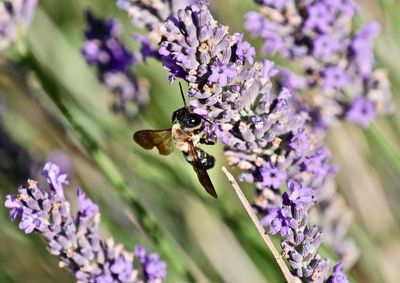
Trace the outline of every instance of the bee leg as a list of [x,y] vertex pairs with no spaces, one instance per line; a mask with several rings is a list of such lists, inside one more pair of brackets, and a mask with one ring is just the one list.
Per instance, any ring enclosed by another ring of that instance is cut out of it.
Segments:
[[208,139],[204,137],[202,137],[199,142],[202,144],[209,145],[215,145],[215,141]]

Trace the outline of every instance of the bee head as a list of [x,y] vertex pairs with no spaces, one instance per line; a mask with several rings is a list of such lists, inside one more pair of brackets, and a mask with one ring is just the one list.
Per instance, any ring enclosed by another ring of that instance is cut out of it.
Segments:
[[198,114],[190,112],[188,108],[184,107],[179,109],[174,112],[172,118],[172,122],[177,121],[184,126],[188,128],[193,128],[197,127],[202,124],[202,119]]

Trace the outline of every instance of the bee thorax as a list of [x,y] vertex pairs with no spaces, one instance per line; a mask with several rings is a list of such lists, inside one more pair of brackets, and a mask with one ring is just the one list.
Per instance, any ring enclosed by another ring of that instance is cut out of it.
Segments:
[[200,140],[200,135],[192,133],[190,129],[185,129],[178,123],[174,123],[172,127],[171,133],[172,135],[172,140],[174,144],[178,150],[188,152],[189,150],[189,142],[192,142],[195,147],[199,142]]

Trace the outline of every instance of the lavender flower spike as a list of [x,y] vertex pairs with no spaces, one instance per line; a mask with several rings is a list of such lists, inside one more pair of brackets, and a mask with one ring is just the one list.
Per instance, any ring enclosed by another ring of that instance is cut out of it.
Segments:
[[[280,233],[284,239],[282,243],[284,251],[288,253],[293,273],[300,278],[314,282],[322,282],[329,267],[328,262],[317,254],[317,249],[322,240],[322,235],[317,228],[307,226],[309,208],[315,203],[321,186],[335,171],[329,160],[329,152],[315,137],[306,124],[309,117],[306,112],[297,110],[294,105],[293,96],[287,88],[273,88],[271,78],[277,75],[278,71],[270,61],[254,62],[254,50],[250,44],[243,41],[242,34],[229,34],[227,27],[220,24],[213,18],[206,5],[197,4],[178,11],[176,15],[167,20],[162,31],[159,52],[165,68],[169,70],[169,79],[182,78],[189,83],[189,94],[192,98],[191,105],[193,111],[203,116],[214,124],[207,125],[206,130],[210,137],[219,138],[224,145],[229,164],[244,170],[239,179],[256,184],[258,197],[255,204],[259,212],[264,214],[264,224],[271,227],[270,233]],[[282,195],[281,186],[289,183],[289,191]],[[304,254],[299,258],[293,251],[304,248]],[[291,214],[291,207],[297,209]]]
[[291,266],[295,276],[305,279],[308,282],[323,282],[329,267],[328,261],[321,258],[317,251],[322,241],[322,234],[316,226],[308,227],[308,210],[315,202],[315,197],[312,189],[303,187],[301,184],[295,181],[289,181],[288,185],[290,192],[283,195],[283,205],[281,209],[276,209],[271,213],[267,214],[262,220],[263,225],[270,227],[270,234],[280,233],[284,239],[281,243],[282,253],[287,259]]
[[106,21],[96,18],[89,10],[86,14],[86,18],[88,25],[85,31],[85,36],[86,40],[82,49],[82,53],[88,64],[95,66],[97,70],[99,81],[117,97],[112,107],[116,112],[121,112],[129,118],[135,117],[139,110],[148,103],[149,98],[148,91],[148,83],[143,79],[135,77],[131,70],[137,60],[118,39],[121,32],[120,27],[117,21],[113,19]]
[[18,40],[26,31],[33,17],[37,4],[37,0],[6,0],[0,2],[0,50],[6,48],[12,43]]
[[[13,221],[20,217],[19,228],[29,234],[33,232],[40,233],[48,243],[48,249],[51,254],[57,256],[60,261],[60,267],[64,267],[71,271],[79,282],[102,283],[107,282],[136,283],[144,282],[151,283],[162,282],[165,277],[165,263],[159,260],[156,254],[150,255],[154,259],[146,260],[157,267],[158,272],[150,263],[143,267],[142,273],[140,267],[134,266],[134,254],[127,251],[119,244],[115,244],[112,239],[101,239],[99,232],[100,216],[99,207],[91,200],[85,194],[81,189],[77,189],[78,207],[78,212],[76,216],[71,213],[69,202],[65,199],[62,185],[67,183],[66,176],[61,174],[57,164],[47,163],[44,169],[44,174],[47,178],[49,188],[45,190],[40,188],[36,181],[28,180],[28,185],[19,187],[18,195],[8,195],[5,202],[5,206],[10,209],[10,219]],[[147,256],[137,255],[141,259]]]
[[[325,131],[340,119],[345,119],[365,127],[378,115],[387,113],[393,108],[389,83],[385,71],[378,69],[373,53],[373,40],[380,32],[379,23],[373,22],[364,25],[357,32],[352,26],[352,20],[359,10],[355,1],[351,0],[340,1],[322,0],[298,1],[279,1],[255,0],[261,7],[259,12],[249,12],[246,16],[245,28],[255,35],[265,40],[263,52],[268,55],[277,53],[288,59],[288,63],[295,62],[295,66],[300,66],[300,71],[296,74],[282,68],[282,76],[281,84],[304,95],[308,92],[317,93],[306,99],[299,98],[299,107],[308,111],[312,116],[311,124],[319,130]],[[299,77],[304,80],[301,84],[298,80],[287,80],[288,77],[294,78]]]

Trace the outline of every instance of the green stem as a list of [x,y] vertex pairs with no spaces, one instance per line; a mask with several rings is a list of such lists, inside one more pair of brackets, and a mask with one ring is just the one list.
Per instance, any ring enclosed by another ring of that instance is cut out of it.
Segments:
[[126,183],[113,162],[100,148],[97,142],[91,136],[77,121],[63,102],[60,93],[67,92],[56,81],[47,74],[35,57],[31,54],[27,54],[23,60],[24,64],[30,67],[32,71],[36,74],[44,90],[67,120],[75,132],[78,138],[89,155],[111,184],[118,192],[121,198],[125,200],[136,216],[140,224],[148,236],[158,247],[162,253],[166,256],[173,267],[189,282],[195,282],[194,278],[189,270],[188,261],[178,254],[172,247],[176,243],[168,237],[158,224],[155,219],[146,209],[135,194]]
[[371,136],[380,146],[387,159],[391,161],[391,162],[396,168],[400,173],[400,153],[388,140],[385,136],[383,132],[373,123],[369,128],[367,132],[367,134]]

